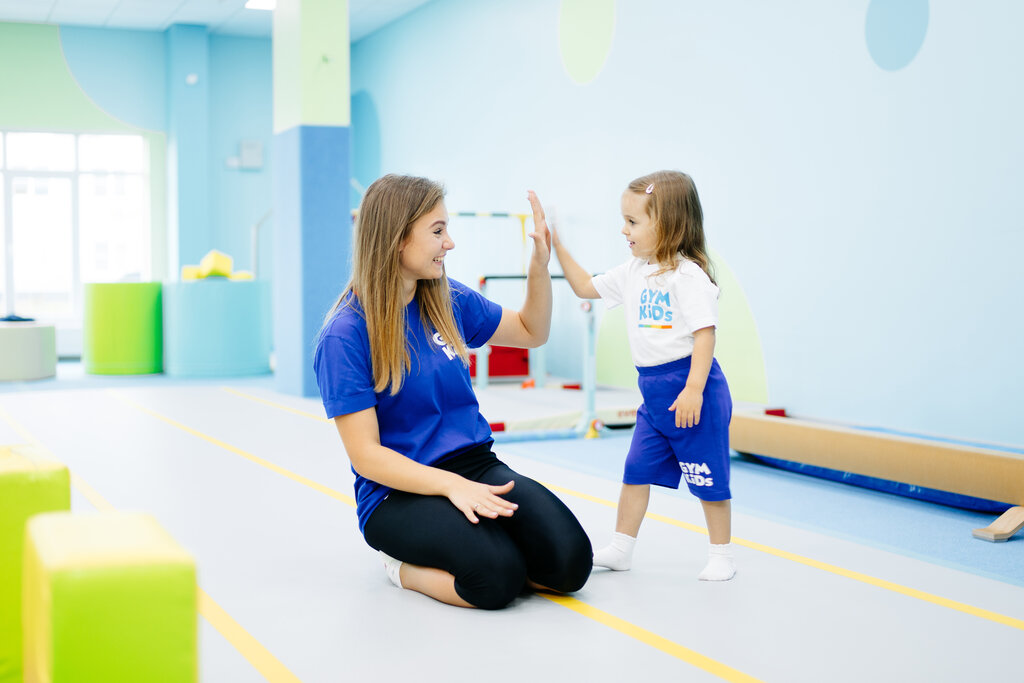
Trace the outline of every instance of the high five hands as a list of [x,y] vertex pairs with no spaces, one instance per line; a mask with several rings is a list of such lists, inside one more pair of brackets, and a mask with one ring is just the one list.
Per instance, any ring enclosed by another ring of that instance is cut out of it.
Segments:
[[528,193],[528,198],[532,208],[534,223],[534,231],[527,235],[534,240],[534,247],[532,257],[533,262],[546,269],[550,259],[551,251],[551,233],[549,229],[543,208],[536,194],[531,189]]

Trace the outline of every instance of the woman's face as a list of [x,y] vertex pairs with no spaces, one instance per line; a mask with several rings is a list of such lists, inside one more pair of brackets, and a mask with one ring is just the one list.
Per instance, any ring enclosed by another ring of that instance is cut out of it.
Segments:
[[440,201],[433,209],[413,223],[407,236],[400,246],[400,268],[403,279],[411,283],[423,279],[439,279],[444,272],[444,256],[456,246],[447,231],[448,215],[444,202]]

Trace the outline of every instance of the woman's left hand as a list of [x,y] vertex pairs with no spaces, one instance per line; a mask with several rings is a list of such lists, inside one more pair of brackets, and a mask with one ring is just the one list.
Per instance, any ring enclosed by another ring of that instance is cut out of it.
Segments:
[[531,190],[527,193],[533,213],[534,231],[528,235],[534,242],[532,260],[546,269],[550,259],[551,247],[551,234],[548,228],[546,217],[538,196]]
[[692,389],[684,388],[682,392],[678,395],[676,399],[668,409],[675,412],[675,423],[677,428],[691,427],[699,424],[701,410],[703,399],[702,393]]

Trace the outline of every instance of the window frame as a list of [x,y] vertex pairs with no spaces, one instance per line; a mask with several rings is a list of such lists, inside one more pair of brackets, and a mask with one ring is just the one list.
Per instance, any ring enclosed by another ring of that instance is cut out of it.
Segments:
[[[13,211],[12,193],[14,178],[65,178],[71,181],[71,201],[72,279],[70,312],[66,315],[40,318],[41,322],[55,323],[59,330],[80,328],[84,310],[84,284],[81,277],[81,222],[79,194],[80,179],[82,175],[115,177],[119,176],[140,178],[144,195],[141,199],[144,214],[142,242],[143,246],[140,263],[141,282],[152,279],[152,257],[153,220],[151,200],[150,140],[141,133],[93,131],[67,132],[24,129],[0,129],[0,191],[3,195],[3,213],[0,217],[0,239],[4,240],[3,258],[4,288],[4,303],[0,311],[0,316],[14,314],[17,291],[14,286]],[[7,161],[9,147],[7,137],[8,133],[54,133],[72,135],[74,140],[74,169],[70,171],[48,171],[9,168]],[[138,137],[142,143],[143,158],[139,171],[109,171],[81,170],[80,165],[80,137],[101,135]]]

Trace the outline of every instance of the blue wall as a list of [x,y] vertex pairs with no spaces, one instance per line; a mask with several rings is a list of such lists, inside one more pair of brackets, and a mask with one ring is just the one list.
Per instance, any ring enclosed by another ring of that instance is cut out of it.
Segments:
[[[613,40],[602,70],[585,86],[571,79],[559,53],[559,3],[531,0],[480,3],[469,0],[435,0],[353,46],[353,89],[377,115],[380,172],[413,172],[446,182],[450,209],[523,210],[528,187],[559,209],[565,239],[588,269],[603,270],[628,258],[619,230],[618,197],[630,178],[662,167],[691,172],[702,194],[711,246],[735,273],[749,301],[764,352],[770,401],[802,416],[1017,445],[1024,444],[1024,422],[1018,415],[1024,377],[1018,357],[1022,332],[1022,202],[1024,135],[1023,45],[1015,37],[1024,20],[1024,5],[1010,2],[977,3],[877,0],[848,3],[714,3],[672,0],[615,3]],[[454,223],[453,275],[470,281],[493,264],[484,229]],[[574,374],[575,336],[556,337],[549,359],[557,373]],[[363,151],[358,114],[353,118],[353,149]],[[573,330],[567,313],[562,330]]]
[[[61,46],[72,74],[87,96],[99,107],[122,122],[147,130],[166,132],[175,127],[169,143],[174,146],[180,137],[202,170],[184,179],[205,180],[188,194],[202,200],[168,207],[172,224],[186,212],[192,216],[168,228],[169,239],[177,244],[155,244],[153,248],[167,254],[167,273],[175,279],[180,268],[177,245],[185,245],[184,263],[192,263],[212,248],[233,256],[236,270],[252,269],[251,227],[271,209],[272,76],[270,39],[212,35],[201,27],[173,27],[167,32],[120,30],[79,27],[61,27]],[[172,31],[187,32],[189,43],[176,42],[179,60],[203,78],[193,87],[178,78],[168,84],[168,73],[173,61],[168,37]],[[263,143],[264,163],[260,170],[243,170],[229,167],[228,158],[238,157],[241,140],[255,140]],[[269,220],[261,232],[259,267],[261,278],[269,277],[273,268]],[[174,127],[169,112],[190,113],[194,120]],[[204,89],[201,107],[185,106],[196,88]],[[167,188],[155,187],[153,192],[164,193]],[[173,148],[170,158],[172,167],[175,157]],[[162,216],[153,219],[162,225]]]
[[[210,37],[210,151],[211,217],[215,247],[234,257],[236,270],[253,269],[251,253],[251,229],[271,208],[272,181],[270,169],[272,141],[272,53],[271,40],[215,35]],[[260,170],[229,168],[227,160],[239,155],[239,144],[243,139],[261,142],[263,151],[263,166]],[[261,279],[270,276],[272,267],[271,231],[273,222],[269,219],[260,229],[259,272]]]

